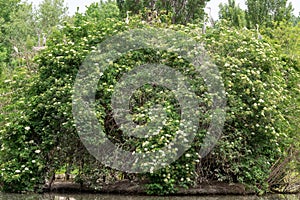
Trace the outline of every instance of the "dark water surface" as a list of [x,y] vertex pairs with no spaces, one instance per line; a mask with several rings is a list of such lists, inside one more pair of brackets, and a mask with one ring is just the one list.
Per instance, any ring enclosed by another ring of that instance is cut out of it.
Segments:
[[300,195],[269,195],[260,197],[254,196],[178,196],[164,197],[142,196],[138,196],[116,195],[90,194],[56,194],[30,195],[10,194],[6,194],[0,193],[0,200],[300,200]]

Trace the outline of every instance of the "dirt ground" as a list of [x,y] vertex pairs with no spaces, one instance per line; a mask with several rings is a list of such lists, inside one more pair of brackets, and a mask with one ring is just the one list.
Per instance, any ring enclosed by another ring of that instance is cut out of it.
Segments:
[[[142,183],[130,181],[124,180],[126,181],[115,182],[117,183],[107,185],[103,185],[100,189],[95,190],[95,189],[80,185],[80,184],[69,182],[54,182],[50,188],[45,188],[44,191],[47,192],[51,192],[74,193],[94,193],[117,194],[146,194],[145,185]],[[179,188],[176,195],[241,195],[252,194],[254,193],[245,189],[244,185],[240,184],[231,184],[216,182],[212,183],[208,183],[202,184],[196,187],[187,189]]]

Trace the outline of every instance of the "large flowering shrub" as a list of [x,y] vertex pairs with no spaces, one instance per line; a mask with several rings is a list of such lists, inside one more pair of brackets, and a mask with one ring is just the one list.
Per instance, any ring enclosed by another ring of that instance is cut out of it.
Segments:
[[[258,40],[255,32],[248,30],[239,30],[230,28],[219,23],[213,30],[209,30],[206,35],[201,35],[200,27],[196,25],[180,26],[157,23],[152,25],[184,32],[204,46],[219,69],[224,83],[227,99],[226,121],[223,134],[214,150],[206,157],[202,158],[198,155],[209,121],[209,112],[204,109],[199,123],[199,130],[191,147],[180,159],[163,169],[136,176],[140,180],[146,180],[148,192],[152,194],[166,194],[175,192],[178,186],[189,187],[207,180],[244,183],[258,189],[266,190],[268,185],[266,181],[270,173],[270,169],[276,160],[283,157],[295,138],[293,126],[290,125],[293,118],[289,118],[286,113],[297,90],[290,90],[297,87],[299,76],[296,62],[286,62],[274,47],[262,40]],[[39,66],[38,76],[23,97],[14,103],[17,109],[16,114],[7,118],[7,124],[1,128],[1,141],[0,164],[1,173],[0,182],[3,190],[12,191],[34,190],[36,186],[41,186],[46,178],[67,164],[79,169],[76,180],[98,186],[110,173],[120,177],[131,177],[132,175],[107,169],[88,154],[80,141],[75,128],[72,113],[72,91],[77,72],[87,54],[106,38],[119,32],[132,28],[149,26],[136,19],[131,19],[129,25],[116,18],[107,18],[98,20],[93,16],[76,15],[74,25],[67,25],[61,31],[54,34],[48,44],[48,48],[40,54],[36,60]],[[102,77],[96,96],[96,107],[98,119],[105,128],[111,141],[131,151],[146,152],[157,150],[172,140],[180,119],[178,103],[171,91],[158,86],[146,85],[135,92],[132,98],[132,110],[135,122],[142,124],[149,121],[148,108],[159,102],[165,109],[169,119],[165,128],[154,137],[140,140],[124,136],[112,120],[110,104],[111,95],[120,74],[131,70],[138,64],[150,62],[159,62],[174,68],[191,78],[190,83],[197,93],[201,103],[209,106],[211,101],[201,77],[195,77],[192,65],[172,51],[162,52],[147,50],[139,50],[127,54],[112,63]]]

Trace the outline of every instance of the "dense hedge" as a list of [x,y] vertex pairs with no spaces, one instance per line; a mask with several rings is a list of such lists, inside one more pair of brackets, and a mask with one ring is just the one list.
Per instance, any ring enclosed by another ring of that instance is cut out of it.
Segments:
[[[209,112],[204,110],[200,125],[201,125],[192,146],[180,159],[163,169],[150,173],[139,175],[126,174],[107,168],[90,156],[80,141],[75,128],[72,113],[72,93],[74,81],[79,68],[89,52],[105,39],[117,33],[132,28],[150,26],[132,18],[129,25],[116,18],[97,19],[95,12],[90,12],[94,15],[77,15],[73,25],[67,25],[59,32],[55,32],[48,44],[48,48],[40,54],[36,60],[39,66],[38,76],[23,97],[14,103],[18,111],[6,117],[7,123],[1,130],[1,140],[0,163],[1,174],[0,181],[3,191],[30,191],[38,189],[44,184],[44,180],[68,164],[77,170],[77,181],[88,183],[96,187],[109,177],[113,180],[127,178],[135,178],[149,181],[147,186],[149,194],[166,194],[176,192],[176,186],[189,187],[207,180],[245,183],[251,187],[265,191],[268,187],[267,179],[270,173],[270,169],[276,160],[284,156],[296,137],[295,128],[293,121],[290,102],[298,94],[296,89],[299,84],[299,64],[294,61],[281,57],[278,50],[263,40],[258,40],[256,33],[250,30],[236,30],[220,23],[205,35],[201,35],[201,29],[196,25],[180,26],[157,23],[152,25],[184,32],[197,41],[204,44],[211,57],[219,68],[223,79],[227,98],[227,113],[223,134],[215,149],[206,158],[199,158],[198,152],[209,123]],[[128,140],[112,122],[110,100],[116,81],[121,74],[134,68],[137,64],[158,62],[170,66],[191,78],[190,82],[202,103],[209,107],[210,99],[201,77],[195,77],[192,65],[175,53],[141,50],[128,53],[113,63],[104,75],[98,88],[96,101],[99,120],[103,122],[111,140],[140,153],[159,149],[166,143],[170,142],[176,130],[180,119],[177,102],[171,92],[159,86],[147,85],[137,90],[132,99],[137,124],[148,122],[147,109],[156,103],[160,103],[170,116],[167,127],[155,137],[145,140]]]

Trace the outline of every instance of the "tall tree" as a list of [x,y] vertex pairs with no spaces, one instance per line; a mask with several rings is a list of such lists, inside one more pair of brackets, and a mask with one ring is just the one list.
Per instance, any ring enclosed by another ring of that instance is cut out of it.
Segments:
[[34,23],[34,17],[33,13],[32,4],[26,3],[28,2],[23,2],[18,5],[18,9],[10,13],[10,22],[3,25],[5,29],[5,40],[8,44],[11,49],[11,59],[17,59],[19,64],[21,64],[21,60],[25,61],[27,66],[29,66],[29,62],[33,56],[32,49],[35,40]]
[[137,14],[142,12],[146,9],[159,14],[163,11],[167,12],[167,14],[171,14],[172,18],[172,23],[181,24],[185,24],[196,21],[203,18],[204,14],[204,8],[206,4],[209,0],[195,0],[191,1],[185,0],[117,0],[117,3],[122,15],[126,17],[127,10],[134,14]]
[[1,10],[0,15],[0,72],[2,71],[1,69],[5,67],[6,63],[7,60],[8,62],[9,48],[9,44],[7,40],[6,39],[7,34],[5,29],[5,25],[11,21],[11,13],[17,10],[20,2],[20,0],[0,0],[0,6]]
[[33,6],[25,1],[20,2],[19,0],[10,0],[6,1],[0,0],[0,5],[2,5],[3,12],[0,13],[0,23],[1,27],[0,40],[0,62],[5,60],[2,64],[15,66],[15,64],[21,65],[25,64],[26,66],[30,67],[32,59],[35,53],[31,50],[33,46],[45,46],[47,37],[57,25],[62,25],[67,15],[67,8],[64,4],[64,0],[43,0],[35,10]]
[[287,21],[291,20],[293,8],[291,3],[288,3],[288,0],[246,0],[247,9],[246,14],[247,21],[248,25],[248,27],[254,27],[256,24],[261,25],[272,26],[272,22],[278,22],[286,20]]
[[10,23],[7,23],[4,25],[6,34],[6,40],[13,46],[21,50],[25,48],[26,48],[26,42],[29,42],[29,39],[34,37],[34,18],[32,4],[29,4],[25,2],[21,4],[20,4],[18,10],[14,11],[10,14]]
[[222,2],[219,6],[220,9],[219,16],[220,19],[224,19],[228,21],[234,26],[238,27],[242,27],[246,26],[246,24],[245,11],[240,8],[239,5],[236,4],[235,0],[228,0],[228,3],[226,4],[222,4]]
[[53,27],[55,27],[59,25],[62,25],[65,19],[66,20],[67,19],[67,15],[68,7],[65,6],[65,4],[64,0],[43,0],[39,5],[36,11],[36,32],[40,39],[44,36],[46,37],[51,34]]
[[88,20],[92,20],[92,17],[94,20],[103,21],[104,19],[111,18],[119,18],[120,16],[119,10],[115,1],[116,0],[106,0],[105,2],[101,0],[100,2],[96,2],[91,4],[87,9],[84,15],[90,19]]

